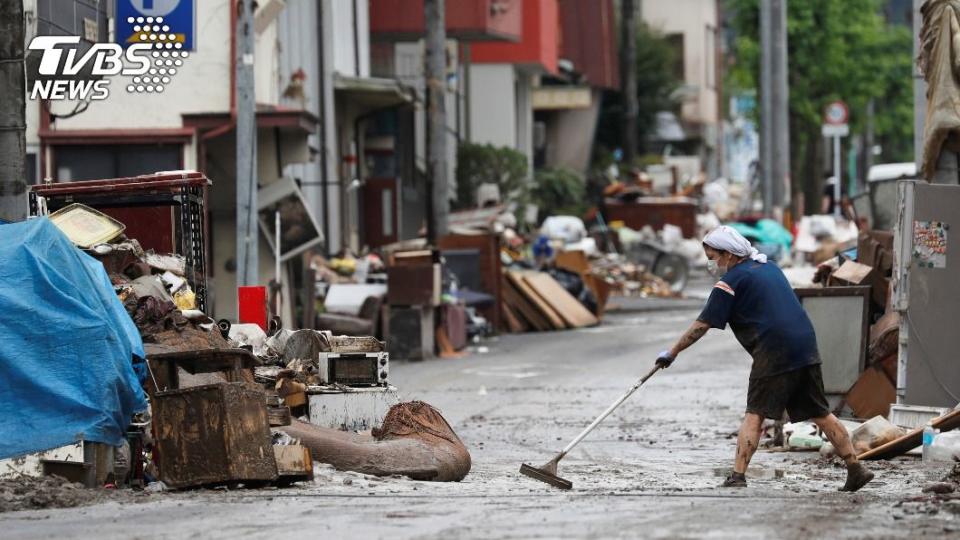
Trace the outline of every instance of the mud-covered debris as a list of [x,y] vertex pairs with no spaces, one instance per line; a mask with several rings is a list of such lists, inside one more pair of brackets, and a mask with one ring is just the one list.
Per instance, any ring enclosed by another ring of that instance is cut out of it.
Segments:
[[39,477],[21,476],[0,480],[0,513],[27,510],[76,507],[118,498],[118,490],[87,489],[81,484],[74,483],[56,476]]
[[942,479],[943,482],[947,482],[960,485],[960,463],[956,463],[953,467],[949,473]]
[[948,482],[936,482],[925,485],[922,490],[923,493],[948,494],[952,493],[956,491],[956,485],[952,483]]

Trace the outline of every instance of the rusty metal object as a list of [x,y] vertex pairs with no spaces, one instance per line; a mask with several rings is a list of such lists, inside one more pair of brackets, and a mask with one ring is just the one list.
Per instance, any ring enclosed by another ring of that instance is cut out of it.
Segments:
[[[252,370],[257,362],[255,357],[248,351],[244,349],[206,349],[165,352],[153,352],[158,350],[166,351],[147,345],[147,359],[159,386],[158,390],[172,390],[180,388],[178,369],[183,369],[189,374],[212,373],[223,372],[229,382],[241,382],[247,380],[252,380]],[[244,377],[244,371],[249,371],[249,377]]]
[[171,487],[176,488],[229,483],[255,483],[275,481],[278,475],[263,392],[239,383],[223,383],[157,393],[153,400],[154,419],[153,419],[161,480]]

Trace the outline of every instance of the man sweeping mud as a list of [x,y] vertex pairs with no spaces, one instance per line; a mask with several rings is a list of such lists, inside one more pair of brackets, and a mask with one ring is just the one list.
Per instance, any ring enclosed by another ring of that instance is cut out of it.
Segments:
[[856,491],[872,480],[874,475],[858,461],[845,428],[829,410],[823,387],[819,354],[813,327],[781,270],[756,251],[743,236],[730,227],[721,226],[706,236],[703,243],[708,260],[708,270],[720,279],[715,285],[701,314],[671,349],[660,354],[657,360],[659,366],[668,367],[681,352],[697,341],[711,328],[723,329],[729,324],[739,342],[754,358],[749,380],[746,414],[739,432],[734,471],[723,483],[722,487],[746,487],[746,469],[758,446],[763,418],[780,420],[785,410],[793,422],[811,420],[821,428],[847,466],[847,480],[841,491]]

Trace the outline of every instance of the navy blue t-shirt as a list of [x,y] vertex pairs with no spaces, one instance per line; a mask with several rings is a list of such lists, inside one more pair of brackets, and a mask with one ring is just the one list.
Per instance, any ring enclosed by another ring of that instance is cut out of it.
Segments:
[[715,285],[698,320],[722,330],[729,324],[738,340],[754,359],[750,379],[776,375],[820,363],[813,326],[782,271],[772,261],[763,264],[748,260],[730,268]]

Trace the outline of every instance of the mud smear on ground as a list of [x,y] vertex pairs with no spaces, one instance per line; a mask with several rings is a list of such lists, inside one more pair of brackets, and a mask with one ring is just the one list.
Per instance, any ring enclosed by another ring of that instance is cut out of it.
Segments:
[[128,490],[87,489],[81,484],[71,482],[57,476],[41,477],[20,476],[16,478],[0,480],[0,513],[29,510],[56,508],[68,508],[112,501],[132,502],[138,499],[142,499],[144,495]]

